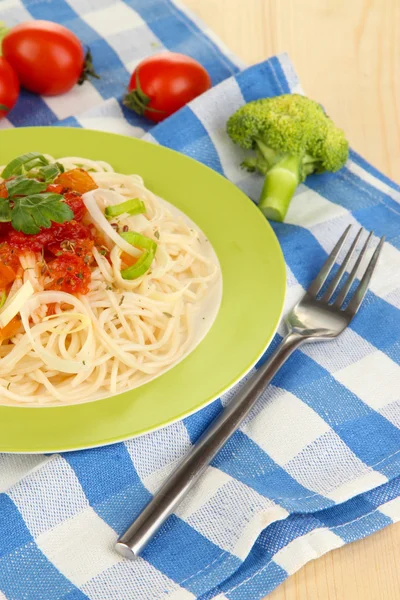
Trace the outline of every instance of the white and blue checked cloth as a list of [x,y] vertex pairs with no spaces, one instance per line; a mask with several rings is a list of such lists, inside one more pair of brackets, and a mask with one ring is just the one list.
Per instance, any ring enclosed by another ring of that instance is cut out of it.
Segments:
[[[347,166],[337,174],[312,176],[300,187],[284,224],[274,224],[288,266],[288,309],[303,292],[347,223],[356,223],[387,237],[380,264],[359,316],[337,341],[305,347],[292,357],[241,428],[220,453],[196,487],[136,562],[129,562],[113,552],[113,544],[230,397],[233,391],[197,414],[157,432],[109,447],[50,456],[0,455],[0,599],[15,600],[115,600],[202,599],[259,600],[308,561],[332,549],[368,535],[400,518],[400,188],[352,152]],[[66,96],[44,99],[25,93],[2,127],[50,124],[71,125],[142,136],[151,126],[121,106],[121,96],[131,70],[141,58],[163,48],[187,53],[201,61],[210,72],[215,88],[146,134],[147,139],[183,152],[219,171],[256,198],[262,181],[239,170],[241,153],[225,136],[226,118],[247,100],[301,90],[287,56],[279,56],[245,70],[194,17],[167,0],[1,0],[0,18],[9,25],[31,18],[55,19],[73,30],[91,48],[101,79],[75,88]]]

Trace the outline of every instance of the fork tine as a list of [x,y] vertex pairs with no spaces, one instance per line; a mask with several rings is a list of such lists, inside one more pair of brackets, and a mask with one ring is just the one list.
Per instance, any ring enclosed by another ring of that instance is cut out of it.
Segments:
[[352,226],[353,225],[349,225],[335,246],[321,269],[314,280],[311,284],[308,289],[308,294],[314,297],[316,296],[322,287],[328,277],[331,270],[334,265]]
[[334,307],[339,308],[341,307],[355,279],[360,265],[368,246],[371,239],[373,235],[373,231],[371,231],[368,236],[360,253],[355,263],[351,272],[339,293],[333,305]]
[[349,303],[347,310],[354,316],[358,310],[368,289],[369,283],[376,266],[377,262],[383,246],[385,240],[385,236],[383,236],[375,250],[373,255],[362,278]]
[[346,269],[350,261],[356,246],[358,242],[363,231],[363,228],[361,227],[350,248],[346,255],[346,256],[335,277],[330,284],[328,288],[323,296],[321,300],[328,302],[331,298],[339,284]]

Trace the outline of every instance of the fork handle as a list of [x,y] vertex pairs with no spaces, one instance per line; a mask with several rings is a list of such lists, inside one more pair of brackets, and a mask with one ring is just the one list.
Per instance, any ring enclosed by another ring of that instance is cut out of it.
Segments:
[[292,332],[287,335],[271,356],[250,378],[235,395],[223,411],[210,425],[177,468],[129,528],[118,540],[116,544],[116,550],[125,557],[132,559],[138,556],[169,516],[180,503],[221,448],[238,428],[266,388],[275,374],[296,348],[304,341],[304,337],[298,333]]

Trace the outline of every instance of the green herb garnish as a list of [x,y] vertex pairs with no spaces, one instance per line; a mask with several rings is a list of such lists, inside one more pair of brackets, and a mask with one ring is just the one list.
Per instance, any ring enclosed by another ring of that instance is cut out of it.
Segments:
[[137,199],[130,199],[117,205],[107,206],[105,210],[105,215],[108,219],[113,218],[122,214],[136,215],[137,214],[145,213],[146,209],[143,201]]
[[56,162],[55,163],[43,166],[38,170],[37,175],[38,178],[43,180],[47,184],[53,182],[60,173],[64,173],[65,170],[63,164]]
[[7,222],[11,221],[11,209],[10,204],[8,198],[0,198],[0,222]]
[[14,159],[9,163],[5,167],[1,175],[2,179],[7,179],[13,176],[22,174],[23,172],[27,172],[33,168],[48,165],[49,161],[41,154],[37,152],[29,152],[31,153],[24,154]]
[[149,238],[139,233],[130,231],[128,232],[124,232],[120,233],[121,237],[126,241],[137,248],[149,250],[155,253],[157,246],[156,242]]
[[135,232],[124,232],[120,234],[122,238],[132,245],[136,247],[144,250],[142,254],[135,264],[121,271],[122,279],[130,280],[136,279],[148,271],[154,259],[157,247],[157,245],[153,240]]
[[70,207],[63,201],[63,196],[51,193],[45,193],[41,194],[35,194],[20,198],[13,198],[14,205],[11,211],[11,223],[14,229],[22,232],[26,234],[38,234],[41,228],[50,228],[52,222],[62,223],[73,219],[74,214]]
[[[0,198],[0,222],[11,222],[13,228],[26,234],[38,234],[41,228],[49,228],[52,222],[62,223],[73,219],[74,213],[65,202],[61,194],[45,193],[48,183],[60,173],[64,171],[64,167],[59,163],[49,164],[48,160],[40,153],[32,152],[17,157],[6,166],[2,173],[2,177],[9,180],[4,183],[8,194],[8,198]],[[35,168],[34,176],[44,180],[40,181],[32,178],[32,173],[28,173]]]
[[12,198],[14,196],[27,196],[33,194],[37,194],[42,192],[46,189],[47,185],[46,183],[37,181],[23,176],[18,176],[5,182],[5,184],[8,194],[8,198]]

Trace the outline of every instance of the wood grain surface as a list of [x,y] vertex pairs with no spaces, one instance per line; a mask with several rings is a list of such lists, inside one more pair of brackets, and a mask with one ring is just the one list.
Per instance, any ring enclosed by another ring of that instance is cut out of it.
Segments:
[[[306,93],[323,104],[330,115],[345,130],[353,148],[391,178],[400,183],[400,0],[183,0],[236,54],[250,65],[279,52],[289,52]],[[400,523],[391,526],[363,540],[334,551],[307,565],[268,596],[268,600],[400,600]]]

